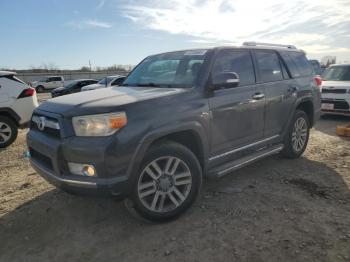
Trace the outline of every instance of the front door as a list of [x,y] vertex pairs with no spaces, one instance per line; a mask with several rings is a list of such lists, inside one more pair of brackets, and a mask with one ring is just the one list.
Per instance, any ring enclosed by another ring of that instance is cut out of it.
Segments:
[[234,72],[238,74],[240,82],[238,87],[223,89],[219,89],[213,92],[213,96],[209,99],[209,103],[211,114],[211,159],[216,158],[221,155],[229,156],[228,152],[261,140],[263,136],[265,101],[263,94],[258,94],[255,83],[256,81],[251,52],[248,50],[222,50],[216,57],[212,70],[213,75],[225,72]]

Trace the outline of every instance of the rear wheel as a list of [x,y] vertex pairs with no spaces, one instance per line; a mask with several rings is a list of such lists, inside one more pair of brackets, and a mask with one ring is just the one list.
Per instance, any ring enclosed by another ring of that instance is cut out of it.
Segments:
[[192,205],[196,198],[200,189],[202,181],[202,173],[200,165],[195,155],[187,148],[180,144],[172,142],[165,142],[165,143],[154,146],[148,151],[139,171],[137,175],[137,179],[134,188],[132,199],[136,211],[142,216],[147,219],[155,221],[167,221],[176,218]]
[[4,148],[7,147],[13,143],[17,137],[18,131],[18,129],[15,123],[12,119],[9,118],[4,116],[0,116],[0,148]]
[[285,138],[284,144],[284,148],[282,152],[281,151],[282,155],[288,158],[297,158],[301,156],[305,150],[308,143],[309,138],[310,124],[309,119],[307,115],[304,111],[297,110],[292,120]]
[[45,90],[46,89],[42,86],[38,86],[36,89],[37,92],[39,93],[43,93]]

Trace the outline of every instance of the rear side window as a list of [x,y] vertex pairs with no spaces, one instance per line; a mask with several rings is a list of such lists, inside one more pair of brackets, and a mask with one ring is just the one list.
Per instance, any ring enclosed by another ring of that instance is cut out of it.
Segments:
[[313,69],[312,67],[306,58],[305,54],[301,52],[290,52],[289,54],[291,58],[295,64],[299,72],[300,76],[308,76],[312,75],[313,71]]
[[224,50],[219,53],[216,59],[213,69],[213,75],[216,75],[220,73],[227,72],[236,72],[239,76],[240,82],[240,86],[249,85],[255,83],[255,74],[252,59],[249,51]]
[[62,80],[61,77],[53,77],[49,78],[50,83],[51,82],[56,81],[61,81]]
[[282,73],[279,59],[278,55],[274,52],[268,51],[255,51],[256,58],[258,69],[259,69],[260,77],[261,82],[269,82],[283,80],[283,76]]
[[312,67],[306,58],[304,53],[300,52],[281,52],[283,59],[287,65],[291,74],[293,78],[295,78],[312,75],[313,71]]

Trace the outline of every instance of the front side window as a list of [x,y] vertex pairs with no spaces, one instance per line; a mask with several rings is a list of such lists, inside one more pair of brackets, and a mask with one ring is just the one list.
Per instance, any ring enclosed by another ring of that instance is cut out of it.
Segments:
[[350,81],[350,66],[335,66],[327,68],[322,77],[324,81]]
[[213,77],[221,73],[229,72],[233,72],[238,74],[240,83],[240,86],[250,85],[255,83],[255,76],[253,64],[251,56],[249,51],[228,50],[224,50],[219,53],[217,57],[212,71]]
[[206,57],[207,50],[193,50],[189,51],[181,51],[162,54],[149,57],[140,63],[135,69],[125,80],[122,85],[143,86],[172,87],[188,88],[193,86],[195,84],[203,63]]
[[283,75],[282,75],[280,63],[278,55],[274,52],[268,51],[257,51],[255,52],[256,56],[257,64],[259,70],[260,76],[260,80],[263,82],[269,82],[283,80]]

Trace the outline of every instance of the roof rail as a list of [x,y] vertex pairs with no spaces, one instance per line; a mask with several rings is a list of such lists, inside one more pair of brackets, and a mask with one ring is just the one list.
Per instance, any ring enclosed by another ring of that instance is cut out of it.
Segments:
[[291,49],[298,49],[293,45],[285,45],[279,44],[267,43],[257,42],[251,41],[253,42],[244,42],[243,45],[246,46],[264,46],[281,47]]

